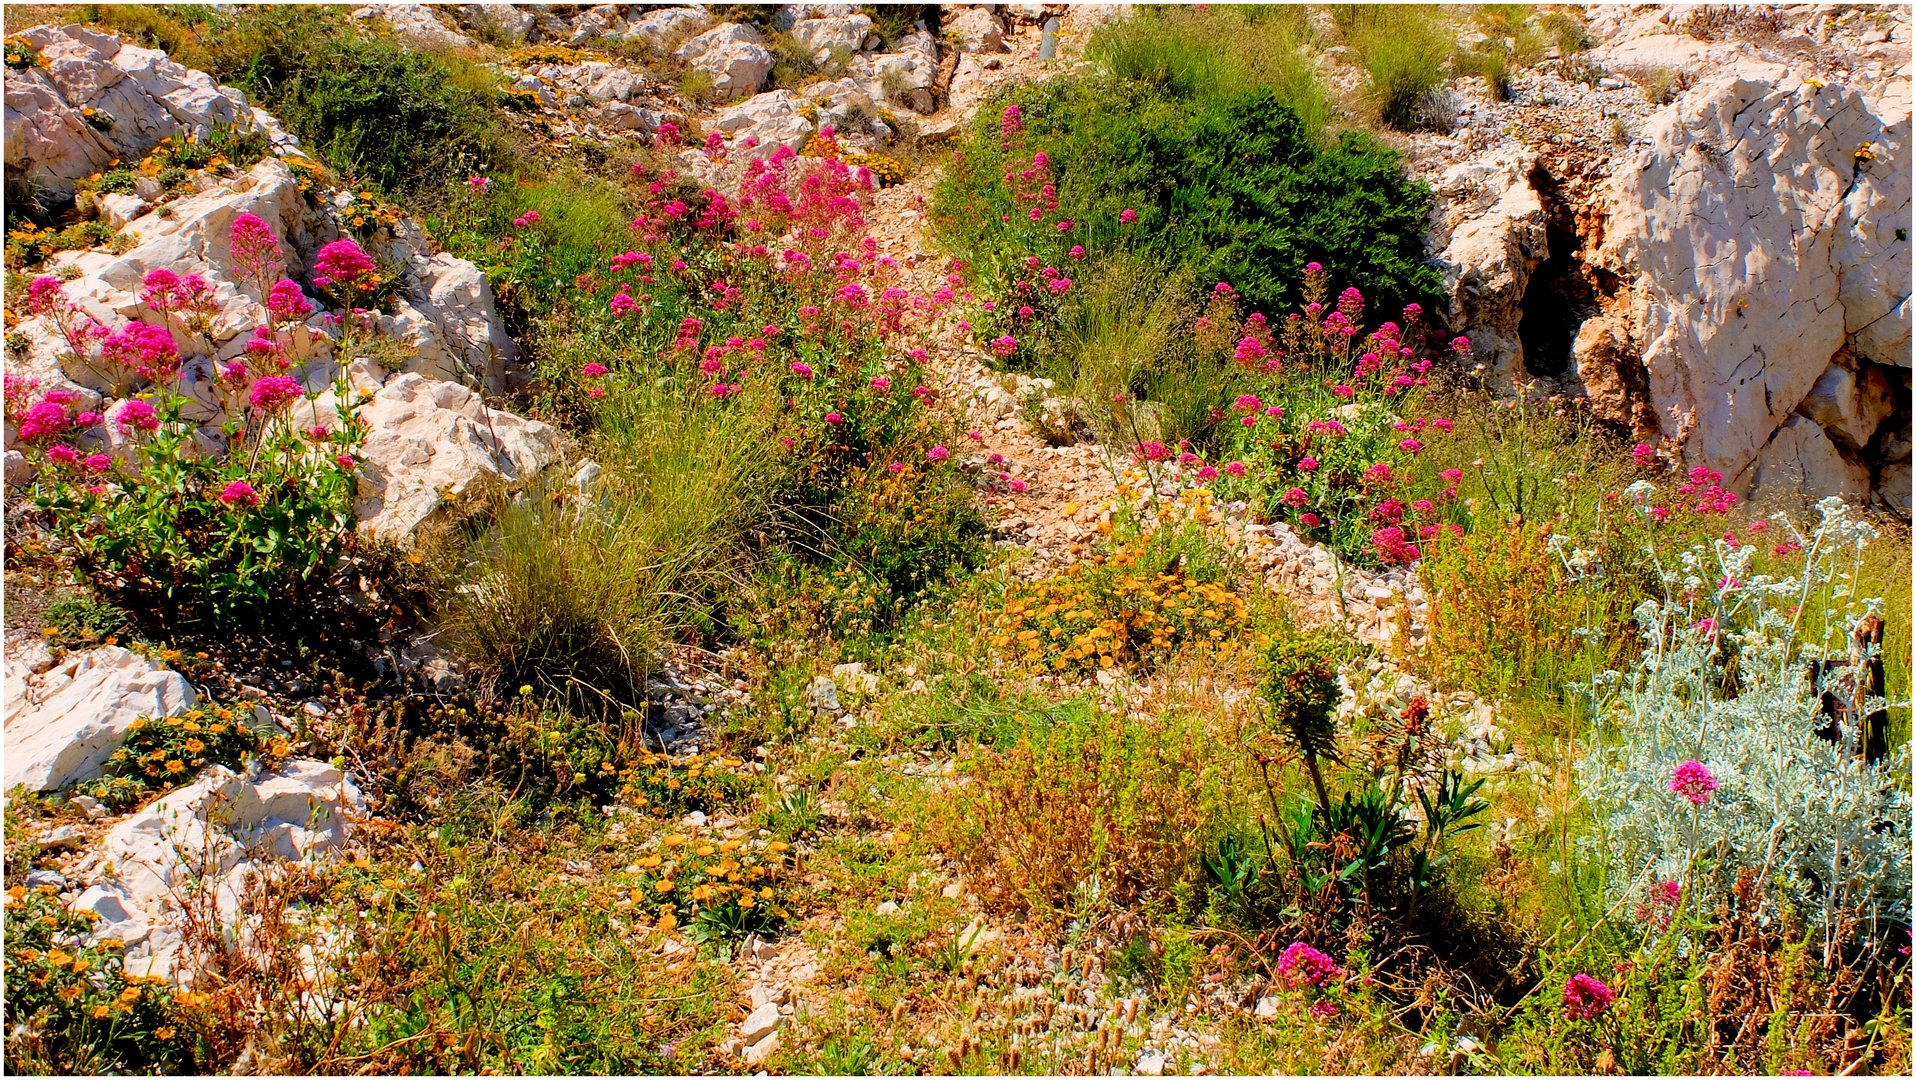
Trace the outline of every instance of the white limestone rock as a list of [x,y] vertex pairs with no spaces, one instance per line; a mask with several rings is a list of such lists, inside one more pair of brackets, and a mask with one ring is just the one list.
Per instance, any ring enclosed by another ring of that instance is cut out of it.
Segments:
[[353,17],[360,19],[382,19],[390,26],[395,36],[410,44],[425,48],[463,48],[472,46],[471,39],[434,14],[443,5],[401,4],[380,4],[354,10]]
[[815,62],[823,64],[836,54],[847,56],[876,43],[871,17],[860,13],[845,15],[802,19],[794,22],[789,31],[795,41],[812,56]]
[[222,926],[238,930],[240,903],[250,882],[278,864],[310,862],[343,845],[351,819],[366,812],[365,800],[352,781],[332,765],[312,759],[294,759],[263,775],[248,779],[218,765],[207,768],[195,782],[171,792],[117,823],[79,872],[91,882],[73,906],[100,914],[94,938],[114,937],[127,944],[127,970],[160,976],[173,972],[181,940],[182,907],[207,897]]
[[74,654],[47,670],[27,677],[17,691],[9,686],[5,740],[4,790],[23,785],[34,791],[55,791],[96,775],[125,740],[129,726],[138,718],[181,715],[197,702],[197,694],[181,675],[149,661],[122,647],[104,646]]
[[387,381],[357,414],[369,427],[361,448],[357,513],[361,530],[374,536],[405,540],[431,517],[480,482],[500,482],[514,487],[532,478],[560,457],[561,433],[547,424],[486,407],[479,395],[461,385],[406,372]]
[[720,110],[712,126],[718,130],[731,133],[735,144],[754,137],[761,147],[785,146],[795,150],[800,149],[815,128],[814,122],[805,115],[806,99],[786,88],[757,95],[736,105]]
[[1667,436],[1685,437],[1686,460],[1717,469],[1744,491],[1768,478],[1795,477],[1817,495],[1852,490],[1855,471],[1833,464],[1834,444],[1797,412],[1842,351],[1884,366],[1910,366],[1909,243],[1910,192],[1908,99],[1877,112],[1852,88],[1753,78],[1730,72],[1701,83],[1654,119],[1645,133],[1646,147],[1613,169],[1604,244],[1589,258],[1625,282],[1634,339],[1640,344],[1653,414]]
[[715,91],[721,100],[734,101],[749,97],[758,92],[771,72],[774,60],[758,31],[746,24],[724,23],[694,37],[678,48],[675,55],[713,78]]
[[1002,27],[993,11],[981,6],[972,6],[945,17],[941,27],[948,36],[956,40],[962,50],[969,53],[1001,53],[1007,51]]

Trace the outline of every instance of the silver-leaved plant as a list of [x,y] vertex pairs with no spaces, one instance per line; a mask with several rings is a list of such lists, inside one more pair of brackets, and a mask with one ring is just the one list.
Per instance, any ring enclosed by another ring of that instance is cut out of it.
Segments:
[[[1643,603],[1635,612],[1646,643],[1639,663],[1629,672],[1602,671],[1581,687],[1598,718],[1592,744],[1578,767],[1583,793],[1597,813],[1583,855],[1601,861],[1609,903],[1620,907],[1634,900],[1638,917],[1666,925],[1678,904],[1708,912],[1744,870],[1756,872],[1771,919],[1788,909],[1830,945],[1845,926],[1864,931],[1910,917],[1911,810],[1907,743],[1873,764],[1814,733],[1826,724],[1812,661],[1852,658],[1851,635],[1861,619],[1877,613],[1881,602],[1854,595],[1859,552],[1876,534],[1852,516],[1839,498],[1817,504],[1820,521],[1806,537],[1782,514],[1774,519],[1804,548],[1804,569],[1793,577],[1746,576],[1753,548],[1724,541],[1690,550],[1662,571],[1667,598]],[[1887,707],[1876,698],[1863,711]]]

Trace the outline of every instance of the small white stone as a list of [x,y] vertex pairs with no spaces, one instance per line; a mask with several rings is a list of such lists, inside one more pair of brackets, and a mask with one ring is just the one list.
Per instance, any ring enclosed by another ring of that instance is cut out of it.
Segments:
[[743,1023],[740,1030],[740,1037],[747,1046],[753,1046],[775,1033],[783,1021],[776,1002],[768,1000],[763,1004],[755,1007]]

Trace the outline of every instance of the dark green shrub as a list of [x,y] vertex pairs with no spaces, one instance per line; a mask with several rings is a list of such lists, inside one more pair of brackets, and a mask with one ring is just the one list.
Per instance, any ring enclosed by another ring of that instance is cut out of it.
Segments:
[[340,172],[358,176],[390,191],[412,190],[438,183],[447,175],[488,168],[513,157],[511,143],[499,122],[497,77],[456,56],[412,51],[393,39],[367,35],[338,13],[320,7],[247,7],[207,45],[212,75],[238,86],[279,117],[305,144]]
[[[1348,275],[1364,293],[1389,307],[1432,298],[1441,283],[1437,271],[1424,262],[1422,233],[1431,197],[1427,186],[1407,176],[1398,153],[1366,134],[1347,131],[1328,147],[1319,147],[1302,120],[1270,90],[1263,87],[1215,104],[1172,98],[1136,82],[1098,78],[1014,89],[1001,104],[1019,106],[1026,130],[1011,139],[1001,135],[1001,109],[988,109],[939,191],[936,212],[949,244],[985,278],[1004,284],[1022,271],[1017,262],[1033,252],[1065,268],[1066,247],[1081,242],[1092,257],[1130,249],[1153,255],[1169,270],[1191,268],[1199,286],[1228,280],[1254,309],[1269,311],[1299,303],[1304,265],[1314,260]],[[1029,168],[1037,151],[1047,154],[1059,201],[1057,212],[1034,224],[1004,176]],[[1134,209],[1137,221],[1121,226],[1120,214]],[[1070,230],[1058,232],[1058,219],[1073,223]]]

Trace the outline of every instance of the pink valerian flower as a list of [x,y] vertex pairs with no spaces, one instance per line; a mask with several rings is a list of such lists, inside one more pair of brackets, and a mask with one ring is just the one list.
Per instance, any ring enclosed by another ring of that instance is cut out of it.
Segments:
[[254,408],[267,413],[277,412],[303,396],[304,389],[297,379],[286,376],[266,376],[254,383],[249,396],[249,402]]
[[1002,335],[991,342],[992,351],[1001,358],[1006,358],[1015,353],[1018,347],[1018,342],[1015,337],[1008,335]]
[[893,461],[887,467],[889,472],[895,475],[901,475],[906,469],[905,463]]
[[880,392],[888,392],[891,385],[891,381],[888,377],[882,376],[875,376],[870,380],[869,384],[871,388]]
[[1268,356],[1269,352],[1268,348],[1254,336],[1245,336],[1238,342],[1234,352],[1234,359],[1241,364],[1252,364],[1263,359]]
[[1296,466],[1300,471],[1309,472],[1316,470],[1320,464],[1314,457],[1304,456],[1297,461]]
[[1587,974],[1579,973],[1570,977],[1565,986],[1563,996],[1565,1014],[1573,1020],[1593,1019],[1608,1010],[1615,998],[1615,992],[1603,982]]
[[1135,210],[1130,208],[1124,208],[1119,215],[1119,221],[1125,224],[1129,224],[1137,220],[1137,214]]
[[1655,882],[1647,889],[1647,899],[1636,907],[1636,917],[1640,922],[1656,924],[1659,929],[1668,929],[1673,919],[1674,913],[1681,897],[1681,885],[1673,880]]
[[150,270],[142,281],[141,298],[152,309],[163,314],[179,313],[196,314],[210,314],[213,302],[211,285],[199,274],[178,275],[169,269],[161,267]]
[[720,382],[708,388],[707,393],[711,396],[722,399],[733,396],[739,392],[741,388],[738,384],[731,384]]
[[1635,465],[1640,467],[1650,464],[1655,458],[1655,451],[1649,444],[1639,443],[1632,448],[1632,460]]
[[1082,244],[1074,244],[1067,253],[1070,258],[1074,260],[1082,260],[1085,256],[1086,252]]
[[121,403],[114,416],[114,423],[123,434],[130,434],[135,430],[150,432],[158,429],[160,423],[157,413],[152,404],[142,399],[131,399]]
[[308,301],[299,285],[292,280],[282,278],[270,287],[266,301],[266,309],[275,319],[290,323],[303,321],[314,312],[314,305]]
[[252,213],[242,212],[233,217],[229,231],[230,249],[235,263],[262,291],[267,287],[267,283],[277,277],[285,265],[278,238],[265,220]]
[[1413,454],[1417,454],[1424,448],[1424,444],[1420,441],[1414,438],[1407,438],[1399,442],[1398,447],[1402,451]]
[[335,456],[335,464],[341,469],[345,471],[351,471],[355,469],[357,463],[355,458],[350,453],[342,453]]
[[1321,1019],[1328,1019],[1336,1017],[1340,1011],[1338,1006],[1327,999],[1321,999],[1312,1004],[1309,1010],[1311,1016]]
[[809,380],[813,377],[814,371],[809,365],[801,361],[793,361],[789,366],[790,371],[803,379]]
[[17,420],[17,431],[21,440],[29,442],[59,434],[66,430],[70,422],[68,411],[62,404],[51,400],[42,400],[27,409]]
[[329,284],[351,289],[357,287],[361,279],[375,272],[376,266],[373,261],[357,243],[350,239],[341,239],[324,245],[317,254],[314,265],[315,274],[325,278]]
[[259,505],[260,498],[255,489],[244,480],[233,480],[226,485],[218,497],[220,501],[230,506],[241,507],[250,507]]
[[1347,399],[1353,397],[1356,391],[1352,386],[1345,384],[1339,384],[1332,387],[1332,391],[1336,396]]
[[155,381],[172,378],[178,371],[179,359],[170,329],[135,320],[103,338],[100,343],[102,359],[108,363],[128,369],[142,378]]
[[1280,978],[1293,982],[1299,982],[1320,988],[1328,984],[1342,979],[1345,975],[1344,969],[1325,953],[1300,941],[1294,941],[1282,951],[1275,970]]
[[1371,542],[1373,554],[1384,564],[1407,565],[1416,561],[1421,557],[1421,551],[1417,544],[1410,542],[1402,527],[1397,525],[1389,525],[1372,531]]
[[1195,475],[1198,480],[1208,482],[1216,479],[1219,474],[1219,470],[1215,467],[1208,465],[1204,465],[1197,470]]
[[1243,411],[1257,411],[1263,407],[1263,401],[1254,394],[1241,394],[1234,400],[1234,408]]
[[538,210],[529,210],[512,221],[515,227],[524,228],[538,224],[543,218]]
[[1282,498],[1283,504],[1293,508],[1302,508],[1309,504],[1309,495],[1301,488],[1294,487],[1289,489]]
[[580,370],[581,375],[587,378],[597,378],[606,375],[609,369],[605,365],[593,360],[582,366]]
[[1024,493],[1027,489],[1027,483],[1022,479],[1010,477],[1008,473],[1001,473],[1001,481],[1005,482],[1011,491],[1015,493]]
[[[491,182],[489,178],[481,175],[474,175],[468,177],[466,182],[470,191],[478,193],[484,193],[488,191]],[[635,163],[634,169],[640,168]]]
[[1244,476],[1247,470],[1245,464],[1240,461],[1232,461],[1223,466],[1223,472],[1234,477],[1240,477]]
[[945,447],[941,445],[934,445],[927,453],[928,460],[935,462],[941,462],[947,460],[950,455],[949,450]]
[[1172,455],[1170,449],[1162,443],[1153,441],[1146,441],[1133,446],[1133,452],[1141,459],[1147,461],[1159,461],[1167,459]]
[[838,425],[843,423],[844,419],[843,415],[836,411],[830,411],[824,417],[824,422],[830,425]]
[[1374,464],[1365,470],[1361,477],[1366,484],[1387,484],[1393,481],[1393,474],[1390,466],[1386,463],[1379,462]]
[[79,460],[79,455],[77,450],[65,444],[55,444],[47,449],[46,458],[49,463],[66,466],[77,464]]
[[1699,808],[1707,802],[1711,794],[1721,786],[1708,767],[1701,762],[1690,760],[1678,765],[1674,771],[1669,786],[1669,790],[1687,799]]
[[88,471],[96,473],[104,473],[112,466],[112,457],[105,453],[95,453],[86,458],[84,464]]
[[1005,108],[1001,117],[1001,133],[1004,137],[1008,138],[1022,132],[1024,128],[1021,109],[1015,103]]
[[1706,638],[1714,637],[1718,629],[1718,621],[1712,617],[1705,617],[1695,623],[1693,629]]

